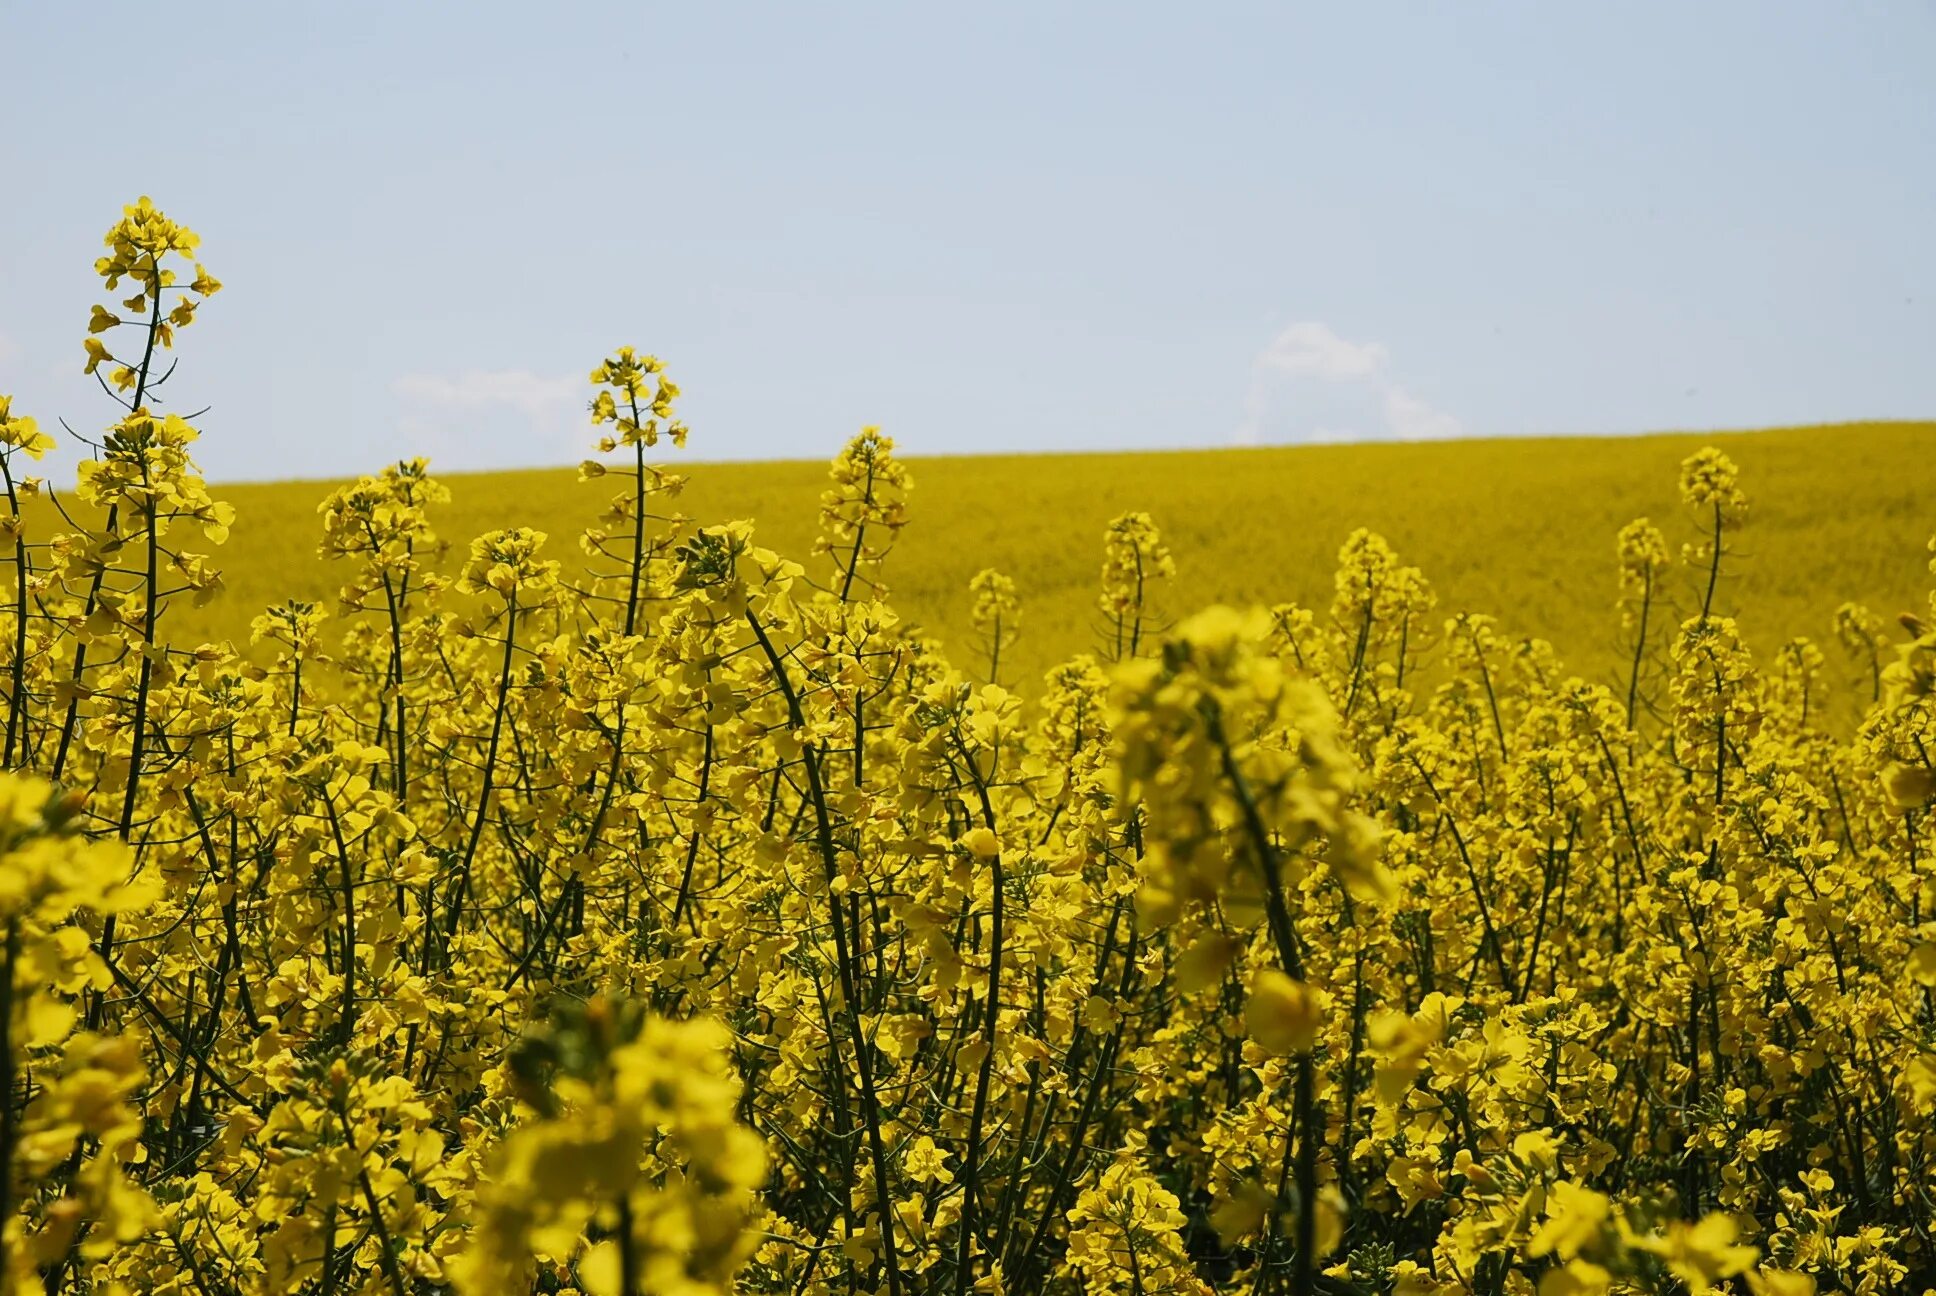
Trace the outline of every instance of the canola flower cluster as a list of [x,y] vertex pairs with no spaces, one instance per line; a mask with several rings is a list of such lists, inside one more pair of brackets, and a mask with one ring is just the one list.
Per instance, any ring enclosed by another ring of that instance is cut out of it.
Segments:
[[[581,476],[620,486],[571,551],[524,527],[478,536],[451,580],[433,519],[447,492],[414,460],[332,492],[320,507],[320,553],[344,573],[337,608],[289,602],[256,617],[253,646],[171,642],[167,609],[221,593],[213,557],[234,518],[195,472],[190,423],[161,410],[176,336],[220,285],[191,260],[198,240],[143,199],[110,231],[101,276],[136,292],[91,319],[86,365],[121,411],[81,469],[61,533],[29,534],[20,502],[51,487],[24,472],[52,441],[0,397],[12,598],[0,623],[5,769],[0,775],[0,1271],[8,1293],[643,1296],[1030,1293],[1883,1293],[1936,1287],[1936,606],[1896,634],[1859,606],[1836,612],[1837,661],[1804,640],[1757,664],[1727,612],[1723,577],[1750,506],[1733,463],[1709,450],[1685,464],[1680,521],[1623,530],[1610,583],[1632,654],[1621,681],[1571,678],[1547,646],[1473,612],[1441,617],[1428,578],[1364,531],[1346,540],[1330,607],[1164,614],[1173,561],[1152,518],[1127,513],[1105,535],[1096,653],[1056,667],[1026,699],[995,682],[1026,593],[994,570],[967,590],[988,659],[965,672],[893,614],[886,584],[912,484],[889,439],[868,428],[834,460],[811,569],[760,547],[750,522],[697,527],[673,508],[683,479],[646,454],[687,440],[663,366],[626,348],[596,366],[587,403],[603,437]],[[1871,704],[1851,734],[1820,727],[1842,674]]]

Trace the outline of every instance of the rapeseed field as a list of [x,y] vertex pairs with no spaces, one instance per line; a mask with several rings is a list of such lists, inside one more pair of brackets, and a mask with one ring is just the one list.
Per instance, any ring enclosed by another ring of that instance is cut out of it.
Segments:
[[[910,525],[898,544],[891,586],[896,609],[965,660],[984,646],[972,623],[971,578],[989,566],[1016,581],[1021,617],[1003,682],[1030,692],[1042,670],[1099,645],[1106,630],[1094,605],[1099,538],[1109,518],[1126,510],[1148,511],[1165,532],[1179,572],[1159,611],[1176,618],[1203,602],[1316,604],[1327,598],[1339,546],[1359,526],[1377,531],[1434,583],[1443,607],[1495,614],[1507,633],[1547,638],[1570,667],[1598,679],[1623,672],[1629,646],[1612,611],[1618,579],[1612,537],[1635,516],[1673,517],[1675,465],[1703,444],[1724,447],[1757,490],[1756,530],[1725,575],[1731,600],[1747,612],[1749,642],[1767,652],[1797,635],[1832,642],[1836,608],[1852,599],[1887,617],[1920,605],[1926,576],[1918,554],[1936,497],[1936,423],[1883,423],[1617,438],[1546,438],[1118,454],[908,457]],[[224,485],[238,512],[237,543],[225,557],[223,599],[177,612],[180,638],[243,638],[256,611],[291,595],[329,603],[339,582],[329,567],[314,561],[317,505],[329,482]],[[706,462],[703,430],[689,450],[665,456],[689,483],[669,508],[704,524],[752,518],[760,542],[789,555],[810,550],[825,462]],[[459,539],[511,522],[573,537],[602,505],[604,492],[561,468],[450,476],[439,532]]]
[[195,467],[196,427],[161,401],[221,288],[191,231],[142,198],[109,227],[93,314],[76,313],[75,362],[103,378],[99,447],[52,513],[32,471],[53,442],[34,414],[0,395],[0,699],[0,1277],[9,1293],[241,1296],[944,1296],[1888,1293],[1936,1287],[1936,623],[1923,426],[1898,425],[1594,443],[1527,442],[1093,458],[906,460],[879,430],[861,430],[818,471],[794,464],[661,469],[689,440],[666,367],[630,346],[587,361],[587,462],[579,471],[443,481],[409,458],[339,486],[210,487]]

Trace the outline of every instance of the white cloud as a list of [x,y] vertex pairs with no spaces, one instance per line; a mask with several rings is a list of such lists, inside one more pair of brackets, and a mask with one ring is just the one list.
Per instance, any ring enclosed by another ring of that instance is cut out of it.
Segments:
[[584,404],[581,380],[573,376],[547,377],[520,370],[471,370],[455,376],[432,374],[406,374],[394,382],[396,392],[412,402],[447,410],[473,410],[493,406],[511,407],[536,423],[569,415],[575,406]]
[[[1381,342],[1346,340],[1324,321],[1297,321],[1278,331],[1253,360],[1242,420],[1232,439],[1237,445],[1253,445],[1272,440],[1331,441],[1446,439],[1466,435],[1462,421],[1410,392],[1394,377],[1389,349]],[[1296,409],[1302,427],[1290,423],[1288,413]]]
[[1323,322],[1302,320],[1279,331],[1255,362],[1260,369],[1330,381],[1347,381],[1368,378],[1382,369],[1388,361],[1387,349],[1379,342],[1356,343],[1342,338]]
[[1383,403],[1387,426],[1394,437],[1405,440],[1451,439],[1464,435],[1464,427],[1458,418],[1431,405],[1399,387],[1393,386],[1386,390]]
[[[588,438],[582,431],[587,400],[582,375],[547,376],[521,370],[471,370],[452,375],[425,373],[406,374],[395,379],[391,387],[404,406],[398,429],[413,446],[423,445],[440,453],[455,450],[464,458],[504,459],[508,462],[527,462]],[[538,455],[521,454],[511,447],[497,447],[512,453],[477,455],[480,446],[465,424],[474,419],[486,419],[495,414],[512,414],[537,441]]]

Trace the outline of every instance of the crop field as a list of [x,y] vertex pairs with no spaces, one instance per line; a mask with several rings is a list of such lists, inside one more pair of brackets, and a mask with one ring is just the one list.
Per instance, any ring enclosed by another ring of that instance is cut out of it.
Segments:
[[[1736,460],[1755,495],[1753,530],[1724,577],[1751,646],[1766,653],[1798,635],[1832,643],[1836,607],[1852,599],[1887,617],[1922,606],[1928,581],[1921,548],[1936,520],[1936,423],[1890,423],[1618,438],[1536,439],[1084,455],[910,457],[909,521],[886,577],[896,609],[966,662],[985,646],[971,623],[970,579],[992,566],[1017,581],[1021,620],[1002,681],[1031,693],[1042,670],[1101,644],[1108,630],[1095,604],[1101,537],[1109,518],[1130,509],[1151,512],[1176,559],[1177,577],[1156,611],[1175,617],[1206,603],[1323,605],[1329,599],[1339,545],[1359,526],[1378,532],[1432,581],[1444,609],[1492,613],[1506,633],[1547,638],[1572,670],[1609,680],[1626,670],[1629,645],[1612,610],[1618,587],[1613,536],[1634,517],[1675,518],[1674,471],[1699,446],[1719,445]],[[315,508],[332,483],[225,484],[221,491],[238,511],[220,601],[171,612],[177,639],[244,638],[255,613],[290,596],[332,605],[341,575],[312,556],[320,531]],[[826,462],[684,462],[688,452],[668,450],[661,459],[689,482],[669,508],[705,525],[751,518],[760,543],[792,557],[811,552]],[[448,476],[452,499],[433,519],[455,566],[469,538],[510,523],[545,530],[561,551],[594,519],[609,492],[567,468]],[[704,455],[703,430],[689,453]]]
[[1372,1296],[1887,1293],[1936,1289],[1936,496],[1926,423],[1737,434],[1038,458],[909,458],[870,428],[817,464],[678,464],[687,435],[665,367],[630,346],[588,361],[585,467],[442,480],[408,457],[350,483],[211,486],[196,469],[193,423],[157,405],[220,291],[193,233],[143,198],[109,228],[92,316],[76,310],[75,362],[102,378],[101,445],[52,507],[32,478],[53,418],[0,395],[0,1277],[7,1293],[200,1296]]

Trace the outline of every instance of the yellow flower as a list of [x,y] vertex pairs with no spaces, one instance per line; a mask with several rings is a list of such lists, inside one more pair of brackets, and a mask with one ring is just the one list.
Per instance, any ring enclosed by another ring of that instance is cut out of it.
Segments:
[[1568,1261],[1598,1248],[1613,1217],[1612,1202],[1602,1194],[1574,1183],[1562,1180],[1551,1185],[1546,1198],[1547,1218],[1534,1233],[1527,1246],[1528,1254],[1535,1257],[1551,1254]]
[[1324,992],[1273,969],[1265,969],[1254,975],[1246,1008],[1246,1024],[1249,1037],[1268,1052],[1282,1056],[1310,1052],[1325,1021],[1330,997]]
[[1541,1275],[1538,1287],[1538,1296],[1603,1296],[1612,1289],[1613,1275],[1608,1269],[1584,1260],[1574,1259]]
[[982,859],[992,859],[1001,853],[1002,848],[1000,839],[994,831],[984,826],[971,829],[960,838],[962,846],[972,854]]
[[1890,765],[1884,772],[1884,786],[1888,795],[1897,807],[1904,809],[1920,809],[1936,797],[1936,771],[1925,765],[1896,762]]
[[955,1177],[945,1166],[945,1154],[938,1148],[930,1137],[922,1136],[911,1143],[904,1157],[904,1168],[909,1177],[919,1182],[945,1185],[953,1182]]
[[0,394],[0,446],[10,447],[22,450],[32,458],[39,459],[56,444],[52,438],[39,430],[35,420],[27,416],[13,413],[11,396]]
[[1756,1248],[1736,1244],[1737,1226],[1726,1214],[1715,1213],[1705,1216],[1696,1223],[1673,1222],[1664,1236],[1642,1240],[1641,1245],[1661,1258],[1670,1273],[1685,1283],[1692,1296],[1704,1296],[1717,1282],[1741,1273],[1753,1264],[1758,1255]]

